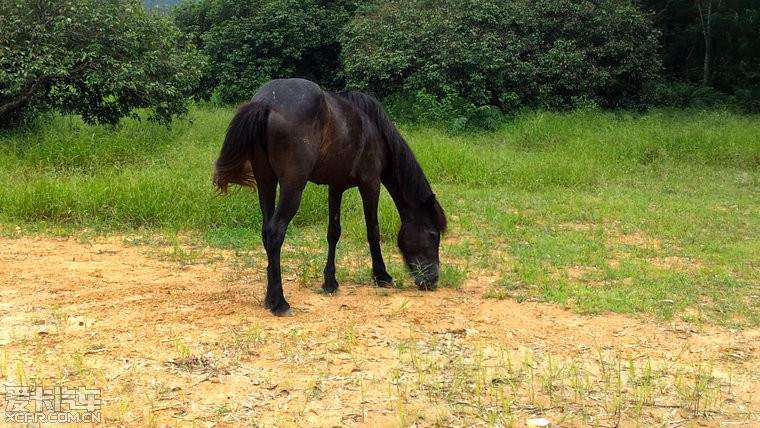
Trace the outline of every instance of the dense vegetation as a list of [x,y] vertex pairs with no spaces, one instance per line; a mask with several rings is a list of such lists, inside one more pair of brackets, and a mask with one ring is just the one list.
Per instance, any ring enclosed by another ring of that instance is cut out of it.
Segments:
[[154,119],[167,124],[174,115],[186,112],[186,100],[199,78],[198,57],[193,48],[182,43],[182,37],[173,22],[163,15],[147,14],[138,0],[14,0],[0,2],[0,127],[18,124],[43,112],[56,111],[80,115],[88,123],[115,123],[138,108],[150,108]]
[[555,109],[569,107],[581,99],[605,107],[634,107],[646,104],[647,93],[651,91],[659,70],[656,36],[652,23],[639,10],[616,1],[581,2],[570,0],[521,0],[517,1],[447,0],[432,2],[412,2],[397,0],[371,4],[363,8],[345,31],[343,39],[343,71],[351,86],[366,88],[382,97],[398,94],[430,93],[440,100],[453,95],[475,106],[490,105],[509,113],[523,107]]
[[661,55],[663,63],[663,76],[671,83],[669,97],[673,102],[682,104],[686,102],[702,106],[726,102],[735,103],[747,111],[760,112],[760,2],[753,0],[639,0],[640,7],[651,12],[653,21],[660,32]]
[[249,99],[261,85],[272,78],[283,77],[299,77],[311,79],[331,88],[336,88],[342,85],[338,77],[340,68],[338,36],[342,27],[348,22],[354,7],[341,1],[323,2],[312,0],[269,0],[256,2],[222,0],[185,2],[174,11],[176,21],[209,58],[203,72],[203,80],[195,95],[209,100],[214,94],[221,103],[234,104]]
[[581,107],[639,110],[654,106],[733,105],[747,111],[760,111],[760,4],[751,0],[491,0],[435,1],[377,0],[362,2],[355,0],[204,0],[164,1],[114,0],[77,2],[70,0],[13,0],[0,2],[0,126],[13,126],[47,111],[80,114],[87,123],[113,123],[141,108],[152,108],[154,118],[165,123],[186,111],[188,96],[233,105],[249,98],[264,81],[280,77],[305,77],[335,91],[348,87],[372,92],[383,100],[397,119],[419,121],[444,121],[455,127],[495,128],[503,114],[512,114],[525,108],[558,110]]
[[208,98],[215,94],[224,102],[239,102],[248,98],[260,83],[271,78],[289,76],[310,77],[331,90],[349,87],[367,90],[382,98],[397,118],[408,120],[454,119],[459,126],[472,122],[479,126],[492,126],[501,113],[510,113],[525,108],[562,109],[589,106],[607,108],[643,109],[658,105],[677,106],[731,104],[748,111],[759,111],[760,25],[760,6],[757,2],[734,0],[672,0],[590,1],[586,0],[532,1],[525,0],[435,1],[374,0],[369,2],[264,0],[253,4],[237,0],[186,0],[174,12],[180,27],[191,34],[211,60],[198,95]]

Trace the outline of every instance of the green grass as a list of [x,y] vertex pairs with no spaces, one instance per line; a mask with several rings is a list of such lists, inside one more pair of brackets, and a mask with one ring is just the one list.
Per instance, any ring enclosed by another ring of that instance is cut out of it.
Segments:
[[[479,271],[499,279],[486,294],[495,298],[534,299],[553,302],[586,313],[622,312],[734,325],[760,325],[760,200],[760,117],[711,112],[663,110],[642,114],[587,112],[566,113],[526,112],[494,132],[453,135],[434,128],[402,127],[450,218],[451,232],[442,242],[443,286],[459,286]],[[146,122],[126,121],[118,127],[90,127],[73,118],[54,118],[33,130],[0,133],[0,234],[24,233],[181,235],[207,245],[243,250],[260,246],[260,216],[256,196],[246,189],[224,198],[216,197],[210,181],[213,164],[233,109],[198,108],[168,129]],[[319,282],[324,258],[327,202],[325,187],[310,185],[286,242],[301,247],[301,275]],[[343,236],[339,249],[339,281],[371,281],[367,267],[369,262],[346,263],[346,259],[367,253],[360,200],[356,191],[346,194],[343,215]],[[384,252],[392,253],[399,220],[389,196],[382,194],[380,213]],[[403,267],[392,265],[396,278],[402,275]]]

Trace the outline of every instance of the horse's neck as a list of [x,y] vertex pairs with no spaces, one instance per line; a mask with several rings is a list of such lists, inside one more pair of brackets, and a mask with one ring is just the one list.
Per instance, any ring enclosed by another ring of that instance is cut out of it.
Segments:
[[403,223],[414,217],[418,217],[424,201],[432,191],[424,174],[410,147],[393,125],[388,121],[388,127],[382,132],[391,153],[390,160],[391,164],[389,170],[382,178],[383,183],[393,199]]
[[410,196],[410,192],[404,192],[403,186],[392,173],[383,182],[395,205],[399,214],[402,223],[405,223],[411,219],[420,209],[422,204],[418,201],[414,201]]

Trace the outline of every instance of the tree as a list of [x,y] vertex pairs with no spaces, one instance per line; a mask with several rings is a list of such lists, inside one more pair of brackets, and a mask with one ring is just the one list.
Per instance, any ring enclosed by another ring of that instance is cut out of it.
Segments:
[[341,87],[338,35],[356,7],[354,0],[264,0],[256,2],[245,0],[195,0],[184,2],[173,11],[177,24],[193,39],[208,58],[199,92],[199,97],[207,99],[215,94],[221,102],[231,104],[238,103],[250,98],[261,85],[270,79],[284,77],[300,77],[310,79],[328,88],[335,89]]
[[660,29],[662,36],[660,42],[665,75],[674,83],[673,87],[681,87],[688,92],[684,97],[687,103],[706,104],[732,100],[749,111],[760,111],[760,32],[760,3],[756,0],[639,0],[642,6],[653,13],[655,25]]
[[[703,73],[702,81],[703,85],[710,85],[710,68],[712,53],[713,41],[714,9],[716,12],[721,9],[722,0],[715,2],[712,0],[695,0],[696,6],[698,10],[699,14],[701,30],[704,42]],[[715,9],[712,8],[715,4]]]
[[117,123],[121,118],[135,114],[134,109],[147,108],[151,111],[150,118],[163,123],[171,122],[172,116],[186,112],[187,94],[197,85],[199,62],[192,48],[182,43],[181,35],[171,21],[157,14],[148,14],[137,0],[6,0],[0,3],[0,126],[7,126],[48,111],[80,114],[86,123]]
[[566,108],[584,100],[606,108],[646,106],[648,91],[659,76],[660,63],[657,53],[657,34],[648,16],[629,3],[609,0],[455,0],[423,1],[386,0],[373,2],[360,9],[345,31],[342,39],[344,72],[350,85],[371,90],[381,97],[397,92],[426,92],[440,98],[454,93],[468,103],[475,106],[492,105],[509,112],[522,107]]

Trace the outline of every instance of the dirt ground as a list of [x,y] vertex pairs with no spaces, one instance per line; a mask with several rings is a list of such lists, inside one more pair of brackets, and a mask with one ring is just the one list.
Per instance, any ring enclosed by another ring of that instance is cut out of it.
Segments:
[[760,329],[729,329],[674,320],[665,323],[623,315],[582,316],[549,304],[484,297],[496,279],[473,274],[460,289],[442,289],[432,292],[342,284],[337,296],[319,294],[320,278],[301,280],[286,275],[285,293],[296,315],[291,318],[274,318],[262,306],[265,273],[261,268],[241,267],[232,252],[196,248],[192,261],[168,257],[169,248],[126,243],[127,237],[88,239],[0,238],[0,375],[4,385],[66,385],[101,389],[103,423],[112,426],[525,426],[528,418],[544,417],[555,427],[588,426],[760,426]]

